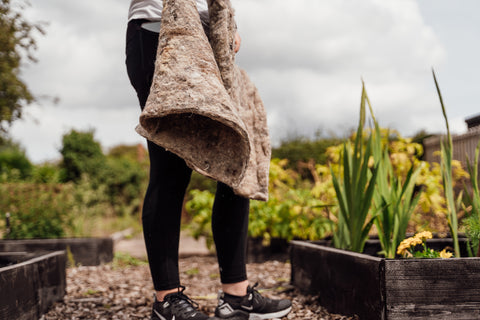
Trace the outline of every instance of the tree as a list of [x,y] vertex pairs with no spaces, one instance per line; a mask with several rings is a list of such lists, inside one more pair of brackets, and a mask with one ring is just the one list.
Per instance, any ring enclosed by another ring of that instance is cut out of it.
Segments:
[[16,178],[20,179],[24,179],[30,176],[33,166],[30,161],[27,157],[24,150],[20,146],[20,145],[9,140],[6,140],[0,147],[0,182],[4,179],[8,180]]
[[21,118],[23,108],[36,100],[35,96],[31,93],[27,86],[20,78],[20,69],[25,60],[36,62],[33,52],[37,49],[34,33],[45,34],[41,24],[30,23],[24,18],[20,12],[28,4],[24,2],[15,4],[10,0],[0,0],[0,143],[8,132],[8,128],[14,120]]
[[342,139],[335,137],[323,137],[317,136],[316,139],[312,139],[305,137],[295,137],[282,141],[280,145],[272,149],[272,158],[287,159],[288,163],[287,168],[297,170],[303,178],[313,179],[311,172],[312,164],[327,164],[327,149],[332,146],[338,145],[342,143]]
[[104,169],[105,163],[105,156],[103,153],[100,143],[94,140],[94,131],[81,132],[72,129],[69,133],[64,135],[62,139],[62,147],[60,151],[63,158],[60,166],[64,169],[64,181],[78,181],[84,173],[92,177],[96,177]]

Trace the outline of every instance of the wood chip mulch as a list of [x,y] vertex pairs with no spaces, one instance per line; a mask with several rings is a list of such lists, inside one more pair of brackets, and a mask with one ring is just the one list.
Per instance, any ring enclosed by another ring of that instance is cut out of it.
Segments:
[[[67,269],[67,291],[64,301],[55,304],[41,320],[67,319],[71,320],[84,319],[150,319],[151,307],[153,300],[153,287],[151,283],[149,270],[147,265],[129,266],[120,266],[112,264],[93,267],[77,267]],[[291,313],[282,319],[313,319],[336,320],[352,320],[357,318],[331,314],[318,304],[314,296],[306,296],[301,294],[289,284],[290,278],[290,264],[276,261],[270,261],[260,264],[248,264],[249,281],[253,284],[258,281],[258,288],[263,295],[273,298],[287,298],[293,301],[293,309]],[[199,304],[201,310],[212,315],[217,304],[217,293],[220,287],[219,282],[218,266],[215,258],[210,256],[180,258],[181,281],[187,288],[185,293]]]

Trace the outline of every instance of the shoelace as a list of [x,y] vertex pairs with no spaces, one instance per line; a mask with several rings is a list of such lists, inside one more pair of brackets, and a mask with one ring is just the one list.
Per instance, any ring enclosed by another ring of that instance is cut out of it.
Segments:
[[199,306],[198,304],[183,293],[186,287],[180,285],[178,293],[171,294],[166,298],[169,303],[171,303],[172,307],[179,312],[182,316],[186,318],[195,315]]
[[248,292],[249,293],[253,294],[254,296],[256,295],[260,295],[259,291],[256,289],[255,288],[260,284],[257,282],[251,287],[249,287]]
[[263,297],[257,289],[255,289],[259,284],[257,281],[253,286],[248,288],[248,294],[251,295],[251,299],[248,299],[252,301],[252,306],[256,305],[256,307],[258,307],[262,308],[269,299],[265,297]]

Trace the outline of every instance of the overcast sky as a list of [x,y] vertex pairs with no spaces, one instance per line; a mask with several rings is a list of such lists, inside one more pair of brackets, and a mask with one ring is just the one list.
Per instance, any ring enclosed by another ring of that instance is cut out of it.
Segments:
[[[346,136],[357,124],[362,78],[365,82],[375,112],[381,126],[399,130],[402,135],[409,136],[423,129],[433,133],[445,131],[445,127],[430,68],[435,68],[446,105],[451,127],[454,132],[461,133],[467,130],[463,119],[479,113],[480,90],[480,21],[477,16],[480,11],[480,1],[414,0],[232,0],[240,33],[243,40],[236,62],[247,71],[259,90],[267,110],[272,143],[297,135],[311,136],[318,131],[326,135]],[[25,109],[24,119],[14,123],[11,134],[25,148],[30,159],[36,162],[58,159],[62,135],[73,128],[80,130],[94,129],[96,137],[106,149],[118,144],[136,144],[144,140],[133,131],[139,116],[137,97],[127,78],[124,62],[124,41],[129,0],[90,0],[76,1],[54,0],[32,0],[32,6],[23,11],[31,21],[47,21],[46,36],[38,38],[37,64],[30,64],[23,69],[22,77],[35,94],[57,96],[61,101],[55,106],[48,98]]]

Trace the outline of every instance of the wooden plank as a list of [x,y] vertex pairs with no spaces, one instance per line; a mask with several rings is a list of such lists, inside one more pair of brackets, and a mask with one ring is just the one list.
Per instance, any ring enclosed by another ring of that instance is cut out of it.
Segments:
[[356,314],[362,319],[385,319],[385,308],[383,284],[383,279],[384,266],[383,259],[362,254],[301,242],[291,241],[292,283],[303,292],[318,295],[319,303],[331,312],[352,315]]
[[444,319],[479,319],[480,307],[480,258],[462,258],[460,259],[398,259],[385,261],[385,276],[386,306],[389,319],[415,319],[414,317]]
[[445,304],[431,304],[427,305],[409,304],[390,306],[387,307],[388,319],[401,320],[424,319],[447,320],[467,320],[480,319],[480,313],[477,303],[472,303],[468,304],[457,304],[453,310],[445,308]]
[[66,260],[65,253],[62,251],[48,254],[17,264],[8,266],[0,269],[0,319],[36,320],[40,318],[55,301],[63,300],[66,288],[66,275],[65,268]]
[[0,251],[2,252],[21,251],[39,253],[70,249],[76,264],[80,264],[84,266],[92,266],[99,265],[103,263],[107,263],[113,261],[113,242],[112,238],[107,237],[105,238],[72,238],[50,239],[33,239],[11,240],[0,240]]
[[[312,243],[292,241],[291,246],[292,283],[301,290],[308,293],[319,295],[318,301],[330,311],[347,315],[357,314],[362,319],[387,319],[391,320],[416,319],[433,319],[438,320],[449,319],[480,319],[480,258],[434,259],[385,259],[336,249]],[[429,247],[445,247],[447,239],[438,239],[429,243]]]

